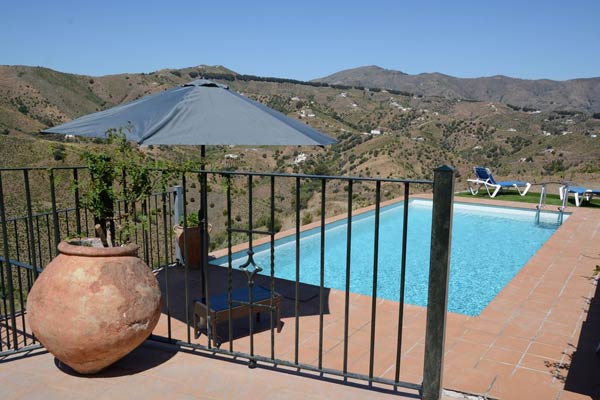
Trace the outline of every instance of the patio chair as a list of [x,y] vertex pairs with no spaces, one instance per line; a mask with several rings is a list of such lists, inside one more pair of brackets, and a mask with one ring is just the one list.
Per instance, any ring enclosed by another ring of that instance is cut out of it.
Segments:
[[[474,167],[475,179],[468,179],[468,188],[471,194],[474,195],[478,194],[480,187],[484,186],[488,194],[491,198],[495,197],[501,189],[515,188],[521,196],[525,196],[532,185],[528,182],[518,181],[496,181],[493,176],[489,168],[481,167]],[[491,188],[493,191],[489,192]]]
[[600,197],[600,189],[589,189],[584,187],[572,186],[564,185],[559,188],[559,193],[561,201],[566,195],[568,199],[568,194],[573,194],[574,196],[576,206],[579,207],[584,200],[589,203],[595,195]]
[[[193,326],[196,340],[200,336],[200,332],[206,328],[207,324],[207,317],[212,337],[218,348],[222,342],[218,336],[217,331],[217,325],[221,322],[229,320],[228,292],[225,292],[209,296],[210,304],[210,310],[208,310],[206,303],[206,298],[193,299]],[[232,290],[231,295],[232,302],[231,311],[231,318],[235,319],[250,315],[250,311],[248,286]],[[260,321],[260,312],[269,310],[265,307],[271,306],[271,291],[255,284],[253,287],[253,303],[252,312],[256,315],[257,321]],[[280,309],[281,299],[281,295],[275,292],[272,301],[275,308],[277,332],[281,331]]]

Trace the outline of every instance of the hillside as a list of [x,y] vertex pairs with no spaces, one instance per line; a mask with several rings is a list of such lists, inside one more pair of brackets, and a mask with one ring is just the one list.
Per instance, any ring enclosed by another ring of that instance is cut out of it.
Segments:
[[[328,148],[281,148],[247,149],[213,148],[209,150],[215,168],[292,172],[326,171],[335,174],[391,177],[430,178],[434,167],[445,162],[458,168],[458,188],[463,189],[474,164],[491,166],[499,177],[517,176],[537,182],[546,179],[567,179],[582,184],[600,184],[600,120],[587,113],[564,110],[533,112],[495,102],[467,101],[437,96],[416,96],[394,91],[334,87],[326,85],[270,78],[241,76],[223,67],[198,66],[179,70],[163,70],[145,74],[124,74],[96,77],[67,74],[38,67],[0,66],[0,166],[78,164],[78,152],[92,143],[75,142],[64,143],[63,157],[54,157],[61,138],[42,137],[35,133],[45,127],[181,84],[200,76],[219,78],[231,88],[305,122],[337,138],[339,143]],[[178,159],[197,156],[197,151],[183,148],[160,147],[148,151],[161,158]],[[307,154],[307,162],[293,163],[295,155],[301,152]],[[233,152],[241,156],[233,163],[224,156]],[[382,134],[369,134],[374,129]]]
[[588,112],[600,112],[600,78],[578,79],[563,81],[541,80],[526,80],[500,76],[473,78],[458,78],[438,73],[424,73],[411,75],[398,71],[384,69],[377,66],[367,66],[341,71],[313,81],[345,85],[393,89],[426,96],[441,96],[453,99],[467,99],[498,102],[517,106],[546,111],[557,110],[576,110]]

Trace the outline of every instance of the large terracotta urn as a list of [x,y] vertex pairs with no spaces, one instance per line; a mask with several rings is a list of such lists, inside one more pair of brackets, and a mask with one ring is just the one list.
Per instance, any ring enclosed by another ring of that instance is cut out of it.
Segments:
[[[187,262],[188,267],[195,269],[201,268],[202,262],[201,263],[202,247],[202,237],[200,227],[191,227],[185,228],[186,237],[184,242],[184,234],[183,236],[184,228],[180,225],[176,225],[174,229],[182,257],[186,256],[184,244],[187,244],[188,253],[187,254],[188,259]],[[210,233],[212,229],[212,225],[208,224],[208,233]]]
[[140,345],[150,334],[158,322],[161,306],[161,293],[157,280],[146,264],[138,258],[136,245],[107,248],[90,247],[61,242],[58,247],[60,254],[48,264],[35,282],[29,294],[27,304],[27,316],[32,331],[45,348],[57,358],[81,374],[93,374],[112,364]]

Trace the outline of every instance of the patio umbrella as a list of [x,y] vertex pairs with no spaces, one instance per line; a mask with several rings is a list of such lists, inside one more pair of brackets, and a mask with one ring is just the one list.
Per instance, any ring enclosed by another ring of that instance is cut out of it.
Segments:
[[[305,124],[230,90],[227,86],[203,79],[199,79],[163,92],[146,96],[137,100],[79,118],[64,124],[41,131],[47,133],[103,138],[109,129],[125,127],[123,131],[128,140],[134,141],[141,145],[201,145],[201,156],[205,156],[205,145],[328,145],[336,142],[333,138],[329,137]],[[208,262],[208,242],[206,214],[207,203],[206,174],[202,174],[201,214],[202,256],[203,272]]]
[[87,115],[64,124],[43,130],[42,133],[49,133],[104,138],[107,130],[123,127],[128,140],[147,145],[326,145],[335,143],[335,140],[313,129],[309,126],[237,93],[229,90],[227,86],[203,79],[199,79],[183,85],[99,112]]

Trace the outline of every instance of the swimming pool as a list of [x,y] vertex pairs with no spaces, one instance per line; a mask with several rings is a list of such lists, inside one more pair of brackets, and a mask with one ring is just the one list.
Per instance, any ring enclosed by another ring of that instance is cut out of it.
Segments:
[[[556,230],[557,213],[542,212],[539,225],[535,223],[535,211],[512,208],[478,205],[455,202],[454,210],[448,311],[474,316],[478,315],[526,263]],[[409,203],[405,303],[426,306],[427,300],[432,201],[413,198]],[[399,297],[403,211],[403,202],[381,208],[380,221],[377,295],[382,298],[398,301]],[[373,274],[374,210],[352,217],[352,248],[350,286],[351,292],[372,295]],[[327,224],[325,234],[325,287],[345,290],[347,220]],[[300,258],[300,281],[319,286],[320,272],[320,227],[301,233]],[[295,235],[276,240],[275,255],[275,276],[284,279],[295,280]],[[263,274],[270,274],[270,244],[255,247],[255,262],[264,268]],[[233,254],[233,266],[238,268],[248,257],[244,251]],[[211,263],[223,266],[228,266],[227,257],[222,257]]]

